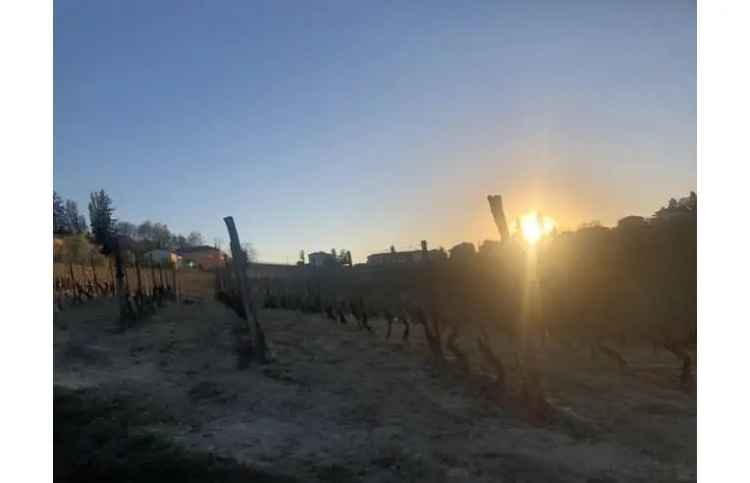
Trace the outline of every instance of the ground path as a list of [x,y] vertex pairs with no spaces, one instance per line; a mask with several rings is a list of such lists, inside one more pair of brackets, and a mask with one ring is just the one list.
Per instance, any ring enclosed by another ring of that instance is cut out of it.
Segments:
[[[588,408],[588,398],[608,396],[597,392],[598,384],[641,384],[631,377],[619,381],[589,373],[585,379],[550,384],[551,397],[566,397],[565,406],[579,414],[585,411],[595,419],[601,434],[578,435],[558,428],[536,428],[469,391],[459,375],[438,372],[431,363],[417,329],[409,346],[394,337],[386,343],[382,325],[375,336],[314,316],[288,311],[264,311],[261,316],[277,362],[238,371],[234,352],[236,316],[213,301],[190,305],[171,304],[152,318],[123,334],[112,333],[111,304],[103,302],[55,314],[54,355],[56,388],[88,389],[105,398],[135,397],[147,411],[166,415],[139,428],[193,450],[235,459],[261,469],[294,476],[301,481],[429,481],[520,482],[695,481],[695,401],[688,396],[656,389],[641,397],[626,397],[613,393],[610,401]],[[658,428],[662,441],[654,441],[647,428]],[[642,426],[628,432],[619,426],[632,425],[635,420]]]

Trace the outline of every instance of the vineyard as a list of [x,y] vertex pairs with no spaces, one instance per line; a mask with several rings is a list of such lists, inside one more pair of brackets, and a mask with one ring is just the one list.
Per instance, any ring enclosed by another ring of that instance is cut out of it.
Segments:
[[[389,340],[395,327],[402,327],[401,339],[408,342],[411,331],[421,329],[437,365],[453,364],[468,376],[483,375],[487,367],[492,374],[489,384],[491,395],[502,404],[512,400],[528,409],[528,418],[539,423],[555,415],[544,398],[542,378],[534,360],[551,344],[572,352],[587,351],[592,358],[603,357],[623,371],[630,365],[622,352],[631,348],[646,347],[673,355],[675,367],[674,386],[688,392],[693,391],[696,338],[696,213],[684,212],[665,221],[613,229],[590,227],[543,241],[531,251],[516,240],[507,240],[493,258],[434,262],[404,267],[320,269],[301,271],[297,278],[246,281],[250,300],[259,301],[265,309],[279,308],[320,314],[335,324],[358,326],[366,337],[375,335],[371,321],[377,317],[387,322],[384,337]],[[239,283],[230,271],[217,274],[218,297],[244,318]],[[508,367],[519,369],[512,385]],[[501,354],[501,346],[511,347],[510,354]],[[539,273],[529,273],[532,263]]]
[[[695,481],[695,391],[696,323],[695,211],[686,211],[661,219],[609,228],[590,227],[549,237],[532,246],[507,234],[501,210],[493,210],[502,239],[495,253],[468,259],[431,261],[403,266],[297,267],[282,277],[256,277],[241,247],[232,218],[225,219],[233,243],[228,267],[210,272],[128,262],[139,258],[122,251],[120,281],[113,263],[55,263],[55,384],[75,391],[64,397],[88,404],[126,404],[160,416],[131,425],[125,435],[114,431],[115,445],[131,445],[133,427],[182,448],[220,457],[222,472],[269,471],[258,481],[292,481],[292,476],[304,475],[303,481],[492,481],[502,474],[514,481]],[[93,478],[97,471],[62,461],[63,471]],[[158,470],[183,480],[182,463]],[[140,469],[148,480],[154,470],[145,459]],[[101,465],[116,465],[105,452]],[[105,330],[114,324],[120,328],[115,336]],[[141,453],[134,447],[129,453],[135,462]],[[74,438],[88,438],[86,428]]]
[[[174,270],[170,268],[146,265],[142,267],[126,266],[123,271],[127,295],[131,300],[135,299],[140,291],[144,294],[152,295],[162,290],[171,294],[173,299],[204,299],[213,297],[215,276],[211,273],[190,269]],[[58,311],[99,298],[115,296],[115,281],[111,266],[89,266],[59,262],[54,264],[53,272],[55,304]],[[140,290],[138,287],[139,273],[140,271]]]

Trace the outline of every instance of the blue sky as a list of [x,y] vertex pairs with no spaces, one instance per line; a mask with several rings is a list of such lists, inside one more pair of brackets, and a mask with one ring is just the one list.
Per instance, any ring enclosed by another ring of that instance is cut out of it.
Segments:
[[433,246],[497,237],[485,198],[489,193],[503,193],[509,217],[537,208],[569,228],[594,219],[610,224],[628,214],[648,215],[672,196],[681,196],[696,188],[696,7],[691,1],[494,1],[442,2],[72,1],[57,0],[54,9],[54,187],[63,197],[75,199],[85,208],[89,192],[102,188],[112,195],[119,219],[161,221],[177,232],[201,231],[210,243],[215,237],[228,238],[221,217],[234,214],[243,240],[254,243],[262,260],[294,262],[298,252],[349,248],[357,261],[392,244],[405,249],[426,238]]

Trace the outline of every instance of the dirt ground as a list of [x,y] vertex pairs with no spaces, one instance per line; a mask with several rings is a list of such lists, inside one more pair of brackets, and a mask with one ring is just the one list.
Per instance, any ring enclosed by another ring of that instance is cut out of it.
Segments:
[[[108,426],[83,441],[93,422],[118,419],[124,438],[154,438],[191,455],[245,466],[259,473],[231,480],[192,472],[210,463],[174,463],[174,458],[152,458],[148,464],[159,467],[172,464],[192,477],[176,476],[182,481],[293,481],[430,482],[453,481],[490,482],[647,482],[696,481],[696,394],[677,391],[678,363],[668,354],[647,349],[622,351],[631,367],[621,371],[603,359],[591,360],[588,353],[572,354],[549,345],[543,364],[548,397],[564,417],[545,427],[533,427],[512,411],[483,399],[462,374],[438,370],[431,361],[420,330],[413,328],[411,342],[401,343],[398,329],[387,343],[382,320],[374,320],[375,336],[315,316],[280,310],[260,312],[276,360],[271,364],[238,370],[233,329],[241,323],[233,313],[213,301],[187,305],[170,304],[153,317],[124,333],[115,333],[114,304],[105,299],[54,314],[55,455],[56,481],[94,479],[94,466],[105,472],[112,465],[94,461],[97,447],[112,433]],[[133,443],[119,461],[124,465],[136,465]]]

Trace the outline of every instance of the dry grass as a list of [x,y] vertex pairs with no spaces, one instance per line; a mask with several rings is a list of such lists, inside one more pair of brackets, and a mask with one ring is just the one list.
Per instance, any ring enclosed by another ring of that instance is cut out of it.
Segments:
[[55,383],[60,387],[87,387],[105,401],[135,395],[149,412],[169,416],[130,429],[160,436],[181,448],[234,459],[267,471],[282,469],[304,481],[477,481],[574,482],[585,481],[696,481],[696,398],[673,388],[678,366],[666,356],[645,351],[622,352],[635,363],[633,371],[620,371],[603,360],[590,360],[587,355],[549,349],[542,362],[547,372],[546,385],[551,401],[567,415],[546,427],[531,427],[508,410],[483,399],[460,373],[435,369],[420,330],[415,330],[409,345],[397,340],[384,341],[385,321],[374,320],[375,336],[319,318],[286,311],[261,311],[262,320],[277,360],[272,365],[237,371],[233,329],[240,321],[229,311],[216,303],[168,306],[151,319],[122,335],[108,332],[114,310],[101,303],[56,314],[55,345]]

